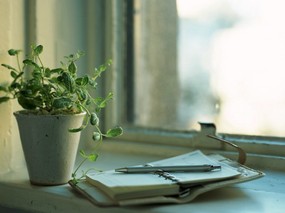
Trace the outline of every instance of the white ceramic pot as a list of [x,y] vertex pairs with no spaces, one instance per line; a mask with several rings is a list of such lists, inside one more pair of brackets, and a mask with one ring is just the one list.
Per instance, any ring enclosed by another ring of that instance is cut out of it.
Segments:
[[28,114],[23,111],[19,111],[14,113],[18,124],[22,146],[28,170],[30,181],[32,184],[39,185],[55,185],[64,184],[71,179],[71,175],[73,171],[80,138],[80,132],[74,133],[69,132],[67,129],[81,127],[85,113],[69,115],[42,115]]

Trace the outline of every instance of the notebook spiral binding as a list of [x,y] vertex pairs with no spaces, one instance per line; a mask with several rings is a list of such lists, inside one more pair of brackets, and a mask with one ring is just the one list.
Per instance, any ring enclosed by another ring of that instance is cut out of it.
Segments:
[[[177,178],[173,175],[169,173],[164,171],[165,170],[160,169],[155,172],[153,173],[159,176],[160,177],[164,177],[166,181],[167,180],[170,180],[177,183],[178,184],[180,183],[178,178]],[[147,167],[152,167],[153,165],[149,163],[148,163],[143,166]]]
[[177,178],[173,175],[169,173],[162,170],[158,170],[155,172],[153,173],[156,174],[160,177],[164,177],[166,180],[170,180],[179,184],[179,179]]

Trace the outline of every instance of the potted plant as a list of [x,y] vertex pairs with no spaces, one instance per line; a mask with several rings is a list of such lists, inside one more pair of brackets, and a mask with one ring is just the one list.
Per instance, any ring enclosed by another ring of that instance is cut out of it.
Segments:
[[114,137],[122,134],[122,127],[116,127],[108,130],[105,134],[100,130],[98,114],[106,105],[109,100],[112,99],[113,94],[109,93],[106,98],[92,96],[97,86],[96,81],[112,62],[109,61],[95,69],[93,75],[78,76],[78,72],[76,62],[84,53],[80,52],[66,56],[64,62],[61,62],[61,67],[51,68],[45,66],[41,58],[41,54],[43,51],[43,45],[32,46],[31,54],[20,63],[19,55],[21,50],[9,49],[8,55],[16,57],[17,63],[16,68],[7,64],[0,64],[5,68],[10,71],[12,82],[0,85],[0,92],[5,95],[0,96],[0,103],[8,101],[12,99],[17,99],[19,104],[25,109],[14,113],[18,124],[21,140],[30,180],[31,184],[44,185],[53,185],[64,184],[73,177],[74,182],[78,180],[76,174],[80,166],[87,160],[95,161],[98,154],[91,154],[87,155],[82,149],[80,155],[84,158],[79,167],[73,172],[74,165],[80,137],[81,131],[86,128],[90,123],[95,129],[92,135],[92,139],[100,144],[104,137]]

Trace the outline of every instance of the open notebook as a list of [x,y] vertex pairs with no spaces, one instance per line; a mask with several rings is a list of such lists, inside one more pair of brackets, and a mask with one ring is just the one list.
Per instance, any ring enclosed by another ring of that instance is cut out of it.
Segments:
[[200,194],[213,189],[222,187],[231,184],[247,181],[255,179],[264,175],[263,173],[246,167],[223,157],[219,155],[206,156],[200,150],[150,163],[148,163],[154,166],[173,165],[199,165],[208,164],[221,166],[221,170],[215,170],[208,172],[177,172],[171,173],[167,172],[139,173],[132,174],[116,172],[113,170],[103,172],[91,173],[86,176],[86,180],[76,184],[69,182],[72,187],[84,195],[90,200],[97,205],[103,206],[124,205],[131,205],[151,203],[181,203],[190,201]]

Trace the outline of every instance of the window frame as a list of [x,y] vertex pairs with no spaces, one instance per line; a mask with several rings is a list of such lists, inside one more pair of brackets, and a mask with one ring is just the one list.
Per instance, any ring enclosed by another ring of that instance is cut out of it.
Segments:
[[[133,78],[132,69],[133,69],[132,44],[127,44],[132,41],[131,31],[133,23],[131,18],[132,12],[133,0],[125,0],[121,1],[107,1],[106,6],[106,14],[113,14],[110,16],[106,17],[106,24],[107,28],[106,32],[108,39],[106,39],[106,47],[107,55],[112,55],[113,61],[113,72],[108,73],[106,84],[106,92],[112,90],[115,95],[115,100],[110,103],[104,113],[105,127],[117,125],[121,125],[125,133],[116,140],[130,141],[137,144],[141,144],[165,146],[178,147],[194,149],[213,150],[225,153],[235,153],[231,147],[224,146],[222,142],[212,142],[214,141],[205,135],[210,134],[214,134],[223,139],[230,141],[243,148],[251,156],[259,156],[269,158],[285,158],[285,137],[260,136],[237,134],[219,133],[216,129],[201,127],[200,131],[191,130],[187,131],[171,131],[156,129],[150,129],[137,127],[130,124],[131,121],[130,116],[133,106],[132,101],[133,90],[125,86],[125,81],[132,82]],[[126,99],[130,97],[131,102]]]

